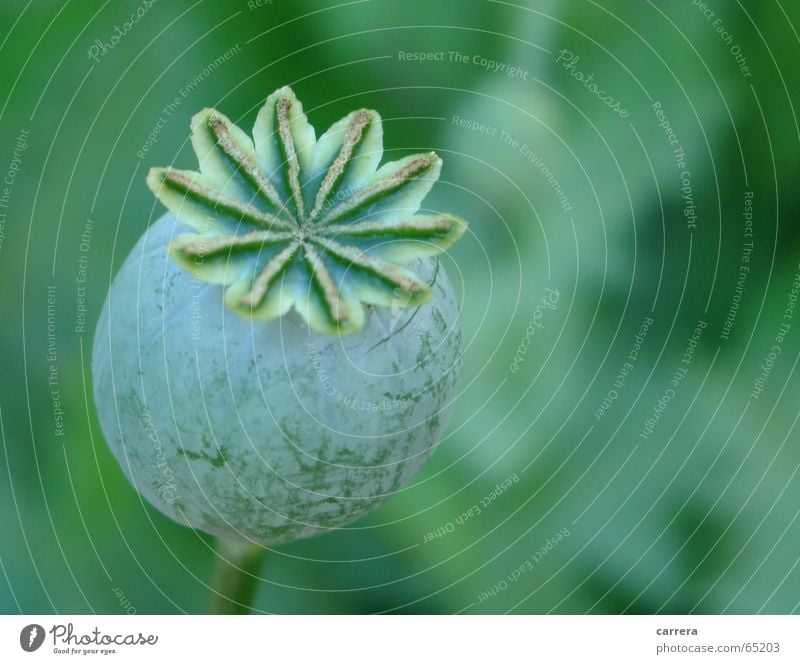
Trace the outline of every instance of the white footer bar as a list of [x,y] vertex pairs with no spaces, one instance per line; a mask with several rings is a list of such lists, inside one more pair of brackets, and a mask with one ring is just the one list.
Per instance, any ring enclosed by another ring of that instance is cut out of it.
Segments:
[[200,661],[227,664],[242,662],[353,664],[399,664],[437,662],[612,662],[616,664],[631,662],[800,662],[800,617],[794,616],[423,616],[0,616],[0,662],[88,661],[139,662],[143,663]]

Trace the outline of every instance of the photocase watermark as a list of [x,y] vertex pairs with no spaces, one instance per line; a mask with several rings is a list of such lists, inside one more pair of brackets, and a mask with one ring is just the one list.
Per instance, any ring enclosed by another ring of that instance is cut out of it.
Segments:
[[558,52],[555,62],[560,65],[577,81],[583,84],[585,88],[597,97],[600,101],[606,105],[621,118],[627,118],[630,114],[628,110],[622,106],[620,101],[616,99],[605,90],[600,88],[594,77],[594,73],[586,73],[576,68],[581,58],[565,48]]
[[480,54],[473,54],[471,55],[455,51],[448,52],[449,61],[451,62],[475,66],[488,72],[495,74],[501,74],[510,79],[515,79],[528,81],[530,76],[528,71],[516,65],[486,57]]
[[79,242],[79,257],[77,261],[76,284],[76,318],[75,333],[81,335],[85,334],[86,316],[87,312],[86,303],[86,286],[88,275],[88,255],[91,247],[91,243],[93,235],[94,221],[90,218],[86,218]]
[[157,121],[151,129],[145,141],[136,154],[139,160],[143,160],[147,154],[157,143],[162,130],[166,127],[169,120],[177,111],[184,101],[197,89],[200,84],[220,67],[235,55],[241,52],[241,47],[238,43],[226,51],[194,76],[192,80],[180,89],[172,101],[165,105],[161,112]]
[[634,338],[634,342],[622,366],[619,370],[612,388],[607,393],[599,408],[596,409],[595,414],[596,420],[599,421],[612,406],[619,396],[619,391],[621,391],[625,384],[628,376],[632,373],[638,360],[640,351],[648,334],[649,329],[654,323],[654,319],[648,316],[644,318],[639,330]]
[[509,489],[515,484],[519,482],[519,476],[515,473],[496,485],[493,490],[453,520],[425,534],[423,539],[423,543],[427,543],[443,537],[455,531],[456,527],[463,526],[466,522],[482,513],[482,511],[490,506],[495,500]]
[[572,207],[560,182],[545,161],[531,149],[528,144],[517,139],[507,131],[477,119],[465,118],[455,114],[451,120],[451,124],[467,130],[471,133],[483,134],[496,139],[520,154],[536,168],[551,186],[564,212],[570,212]]
[[750,260],[754,249],[753,228],[753,200],[754,192],[747,190],[744,194],[744,209],[743,214],[744,226],[743,235],[744,239],[735,288],[723,326],[720,336],[720,341],[727,341],[736,318],[746,286],[746,282],[750,271]]
[[545,288],[545,293],[539,300],[534,308],[533,314],[526,330],[526,334],[521,341],[510,367],[511,373],[516,373],[521,365],[524,361],[529,347],[536,332],[544,328],[542,321],[545,311],[550,310],[555,310],[560,297],[559,291],[556,289]]
[[105,41],[98,39],[92,44],[87,53],[89,58],[97,63],[103,57],[116,47],[125,36],[132,31],[135,26],[145,17],[151,8],[158,0],[143,0],[137,9],[123,25],[115,25],[113,34]]
[[136,607],[132,604],[125,594],[119,587],[114,587],[112,591],[119,602],[121,608],[129,615],[133,615],[137,613]]
[[677,395],[677,391],[684,381],[687,375],[695,353],[696,348],[707,325],[706,321],[698,320],[695,328],[689,339],[679,366],[670,381],[669,386],[653,407],[651,415],[645,419],[642,430],[638,436],[643,440],[647,440],[655,429],[663,414]]
[[485,134],[491,137],[496,138],[503,133],[499,128],[478,120],[465,118],[457,115],[452,116],[452,124],[461,128],[466,129],[472,133],[480,133]]
[[448,60],[445,51],[407,51],[399,50],[397,56],[398,61],[405,62],[423,63],[424,62],[447,62]]
[[[202,271],[206,258],[205,245],[203,241],[199,242],[197,251],[194,255],[192,260],[193,264],[192,268],[189,272],[191,276],[190,289],[190,305],[191,327],[190,337],[192,341],[199,341],[201,338],[203,315],[201,301],[203,290],[209,285],[201,277]],[[210,235],[212,230],[212,225],[209,220],[205,219],[198,223],[198,230],[202,236]]]
[[507,589],[529,571],[532,571],[535,566],[571,534],[568,528],[563,528],[548,539],[542,547],[537,550],[527,558],[516,568],[504,578],[500,579],[488,589],[479,594],[477,601],[473,604],[479,604],[497,596]]
[[322,218],[330,211],[340,204],[359,193],[363,189],[368,185],[366,183],[355,186],[347,186],[340,189],[332,196],[323,203],[318,214],[318,218]]
[[[202,321],[202,308],[200,303],[201,299],[202,291],[205,286],[205,284],[195,277],[193,277],[190,285],[191,295],[191,337],[192,341],[199,341],[201,337]],[[196,262],[201,257],[194,257]]]
[[22,129],[16,139],[11,161],[3,177],[2,187],[0,185],[0,253],[4,244],[7,219],[7,212],[11,199],[13,186],[20,171],[21,171],[23,163],[22,157],[24,152],[28,149],[28,140],[30,133],[28,129]]
[[322,386],[323,392],[329,396],[334,397],[343,407],[358,411],[386,411],[405,407],[409,404],[407,399],[384,399],[376,401],[357,399],[340,391],[334,384],[331,378],[322,365],[322,354],[315,342],[309,341],[307,345],[311,364]]
[[657,100],[651,106],[651,108],[654,112],[658,122],[658,126],[663,129],[669,145],[674,148],[680,146],[680,141],[677,134],[663,108],[662,102]]
[[469,54],[458,51],[401,51],[397,55],[398,61],[418,63],[433,62],[444,62],[477,67],[493,74],[501,74],[508,78],[528,81],[530,76],[528,71],[516,65],[507,62],[499,61],[481,54]]
[[205,260],[205,252],[201,252],[194,256],[193,261],[196,269],[193,271],[190,285],[191,299],[191,341],[199,341],[201,337],[202,322],[203,318],[201,303],[201,297],[205,284],[199,279],[198,270]]
[[149,151],[157,144],[160,133],[165,128],[170,117],[175,113],[182,102],[182,97],[176,96],[173,101],[168,104],[163,108],[157,121],[150,131],[145,141],[136,154],[139,159],[143,160]]
[[782,353],[784,340],[791,330],[794,313],[800,293],[800,264],[798,264],[797,269],[789,289],[781,321],[779,327],[773,340],[773,344],[768,353],[761,363],[760,372],[754,382],[750,397],[757,400],[765,389],[771,371]]
[[704,0],[691,0],[691,5],[697,9],[711,24],[723,42],[730,47],[730,52],[734,59],[743,77],[751,77],[752,75],[749,66],[740,46],[734,42],[732,33],[728,30],[720,17],[716,17],[715,13]]
[[687,166],[686,152],[668,118],[661,101],[657,100],[650,106],[656,116],[659,126],[664,129],[667,140],[673,152],[673,157],[680,174],[681,185],[680,190],[683,203],[683,214],[687,221],[687,228],[691,231],[695,229],[697,221],[697,215],[692,186],[692,175]]
[[63,437],[65,433],[64,426],[64,412],[62,406],[62,398],[59,383],[59,372],[56,333],[57,335],[56,318],[56,285],[47,285],[46,354],[47,370],[48,374],[47,381],[50,392],[54,426],[54,436]]
[[538,155],[525,143],[521,142],[506,132],[501,133],[501,139],[513,149],[518,150],[520,154],[538,170],[552,188],[561,207],[563,212],[567,213],[572,211],[572,207],[560,182],[550,168],[544,161],[542,157]]
[[178,490],[173,471],[168,462],[168,458],[164,452],[162,444],[153,423],[151,413],[145,408],[142,413],[142,421],[146,432],[155,452],[155,456],[157,460],[153,467],[161,471],[164,477],[164,483],[156,489],[164,501],[170,504],[181,497],[178,493]]

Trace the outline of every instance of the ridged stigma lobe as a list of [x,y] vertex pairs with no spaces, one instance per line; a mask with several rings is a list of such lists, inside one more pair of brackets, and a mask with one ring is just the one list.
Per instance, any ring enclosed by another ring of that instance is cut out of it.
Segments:
[[417,214],[420,204],[440,174],[441,161],[435,153],[416,155],[377,167],[382,151],[381,117],[374,111],[363,109],[346,116],[318,140],[291,88],[282,88],[269,96],[254,129],[255,143],[225,116],[209,108],[193,118],[193,144],[201,165],[201,173],[170,168],[151,169],[147,182],[153,192],[179,220],[195,228],[200,234],[178,237],[169,248],[175,258],[198,278],[227,286],[226,302],[237,314],[267,319],[284,314],[293,305],[314,330],[332,334],[345,334],[362,328],[365,317],[363,303],[387,306],[418,306],[430,298],[430,288],[399,264],[447,250],[467,229],[466,221],[450,214]]

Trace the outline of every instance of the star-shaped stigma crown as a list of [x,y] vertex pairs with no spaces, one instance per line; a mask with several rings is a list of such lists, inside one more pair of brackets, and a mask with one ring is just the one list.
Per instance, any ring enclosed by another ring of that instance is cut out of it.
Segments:
[[200,233],[178,236],[168,248],[173,258],[199,280],[226,286],[225,303],[237,314],[263,320],[279,317],[294,307],[315,331],[340,335],[361,329],[365,321],[364,304],[388,306],[419,306],[431,297],[430,287],[401,265],[415,258],[443,252],[466,231],[466,222],[450,214],[417,214],[420,204],[438,178],[442,160],[434,153],[413,155],[378,167],[383,151],[381,117],[373,110],[353,111],[317,139],[293,91],[286,86],[271,94],[257,116],[252,140],[226,117],[212,108],[203,110],[192,119],[192,144],[199,162],[199,172],[154,167],[148,175],[147,184],[160,201],[179,219]]

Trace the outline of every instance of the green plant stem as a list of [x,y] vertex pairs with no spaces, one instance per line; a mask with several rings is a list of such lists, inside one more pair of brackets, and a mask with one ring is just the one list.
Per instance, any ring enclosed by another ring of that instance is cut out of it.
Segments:
[[236,542],[220,538],[218,542],[211,586],[212,590],[207,614],[245,614],[249,613],[259,579],[258,574],[266,552],[265,548],[258,545]]

